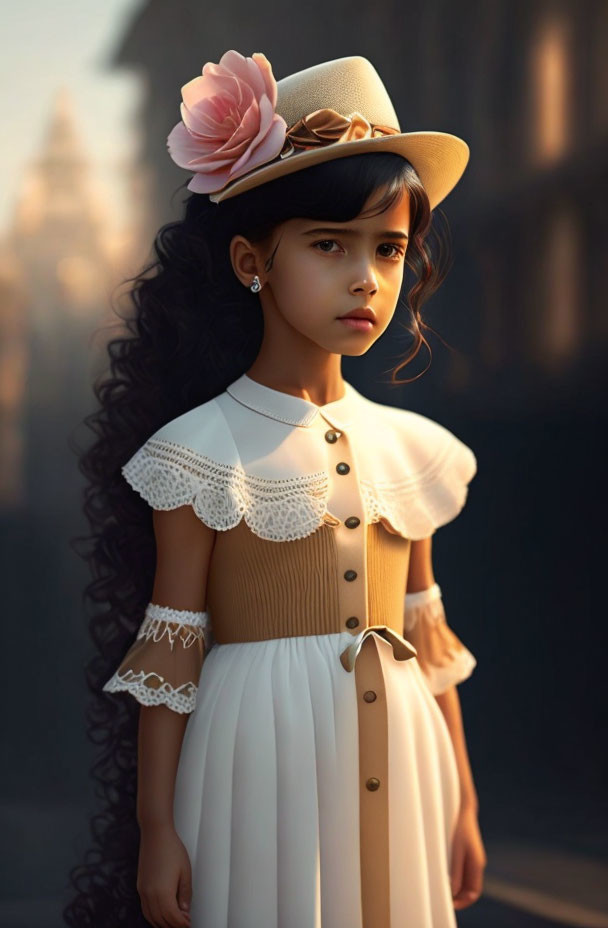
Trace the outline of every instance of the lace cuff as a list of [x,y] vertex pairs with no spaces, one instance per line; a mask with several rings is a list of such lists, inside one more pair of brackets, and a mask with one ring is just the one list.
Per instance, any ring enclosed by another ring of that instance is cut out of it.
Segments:
[[404,637],[412,643],[417,650],[417,659],[426,678],[432,693],[438,695],[469,677],[477,663],[475,658],[453,631],[447,623],[439,585],[435,583],[426,590],[406,594],[404,613]]
[[209,613],[181,610],[149,603],[135,641],[128,650],[114,674],[103,686],[105,692],[127,691],[140,703],[147,706],[164,704],[177,713],[189,713],[194,710],[199,679],[205,655],[214,644]]

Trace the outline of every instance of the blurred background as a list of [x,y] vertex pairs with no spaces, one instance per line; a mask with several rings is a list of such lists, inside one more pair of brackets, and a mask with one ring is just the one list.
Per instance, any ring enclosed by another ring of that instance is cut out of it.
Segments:
[[[105,365],[104,346],[121,321],[111,310],[122,282],[146,261],[156,229],[181,214],[181,196],[171,197],[187,177],[166,154],[166,136],[179,119],[180,87],[230,48],[267,54],[276,79],[324,60],[358,53],[372,60],[393,99],[403,131],[433,129],[461,135],[471,146],[471,161],[460,184],[442,205],[453,234],[454,266],[442,288],[424,309],[433,355],[430,369],[411,385],[392,390],[387,381],[404,345],[388,332],[363,359],[344,358],[343,375],[371,399],[417,410],[446,425],[475,450],[479,468],[462,515],[435,535],[434,560],[450,623],[478,658],[474,675],[459,688],[488,861],[483,898],[457,917],[461,926],[608,926],[606,798],[605,606],[602,584],[606,554],[604,501],[607,356],[608,3],[604,0],[451,2],[441,0],[310,0],[306,3],[174,0],[57,1],[21,0],[0,10],[3,138],[0,178],[0,540],[4,604],[1,711],[5,762],[0,769],[0,846],[2,878],[0,925],[11,928],[58,928],[68,898],[67,873],[90,845],[89,817],[97,809],[89,769],[95,754],[85,735],[85,664],[92,653],[81,596],[89,574],[69,546],[69,538],[86,530],[81,510],[82,482],[68,440],[93,404],[91,381]],[[424,352],[400,376],[411,377],[428,363]]]

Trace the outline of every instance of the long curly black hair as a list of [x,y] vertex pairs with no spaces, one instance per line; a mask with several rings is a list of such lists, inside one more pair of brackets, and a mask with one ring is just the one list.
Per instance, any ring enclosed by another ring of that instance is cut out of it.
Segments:
[[[109,694],[101,690],[134,640],[152,591],[155,566],[155,547],[151,508],[124,480],[119,469],[151,434],[171,419],[218,395],[251,366],[260,349],[264,323],[259,298],[239,282],[229,259],[229,243],[237,233],[256,243],[266,243],[277,225],[296,217],[344,222],[359,216],[375,189],[387,188],[374,210],[374,216],[390,206],[406,187],[410,196],[410,227],[403,287],[398,304],[406,310],[405,328],[412,338],[411,347],[391,376],[395,384],[397,372],[414,358],[425,340],[420,308],[442,282],[452,262],[450,230],[443,213],[431,212],[428,197],[414,168],[403,156],[388,152],[372,152],[331,160],[281,177],[216,205],[200,193],[186,196],[183,219],[162,225],[153,242],[154,259],[128,281],[129,311],[118,321],[119,334],[107,342],[108,363],[92,387],[98,407],[82,421],[94,436],[88,448],[79,451],[79,468],[86,479],[83,504],[91,534],[73,540],[77,551],[90,565],[92,577],[82,596],[90,608],[89,628],[95,651],[85,670],[90,697],[86,715],[88,735],[97,752],[91,771],[100,808],[91,818],[91,844],[82,862],[69,871],[69,890],[73,896],[62,912],[66,924],[80,928],[139,928],[149,924],[142,915],[136,884],[139,838],[136,809],[138,703],[128,694]],[[414,278],[404,297],[408,275]],[[444,228],[435,227],[438,214]]]

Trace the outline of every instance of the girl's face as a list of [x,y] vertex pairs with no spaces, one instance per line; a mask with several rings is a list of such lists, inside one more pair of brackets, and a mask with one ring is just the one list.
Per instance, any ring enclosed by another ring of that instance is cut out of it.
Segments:
[[[244,283],[250,284],[253,274],[257,273],[263,286],[259,294],[263,309],[266,335],[270,326],[283,342],[303,339],[331,353],[357,356],[365,353],[387,328],[394,314],[402,285],[410,220],[409,194],[405,191],[391,207],[379,215],[356,219],[343,223],[305,219],[292,219],[278,226],[263,250],[250,246],[257,257],[253,270],[239,275]],[[372,322],[351,325],[340,320],[340,316],[363,307],[371,308],[375,316]],[[245,240],[237,236],[231,243],[234,265],[244,271],[247,261],[246,252],[236,245],[236,239]],[[378,190],[370,198],[362,211],[371,210],[384,191]],[[272,256],[271,267],[267,270],[266,263]]]

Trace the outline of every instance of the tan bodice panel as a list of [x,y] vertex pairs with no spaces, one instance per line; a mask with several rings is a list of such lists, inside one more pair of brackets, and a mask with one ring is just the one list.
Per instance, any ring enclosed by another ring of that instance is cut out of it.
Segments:
[[233,529],[217,534],[208,573],[207,600],[215,640],[220,644],[272,638],[351,631],[355,635],[367,624],[385,624],[401,634],[403,630],[403,608],[412,541],[387,531],[381,522],[366,525],[366,577],[358,577],[355,583],[366,580],[368,617],[353,612],[352,603],[357,600],[344,595],[346,584],[340,572],[338,551],[334,527],[326,524],[304,538],[279,543],[258,537],[243,520]]
[[[243,519],[232,529],[217,533],[208,570],[206,610],[212,637],[219,645],[288,637],[349,632],[354,638],[368,626],[386,626],[417,648],[419,666],[429,677],[433,691],[445,688],[446,680],[464,678],[468,673],[469,652],[447,624],[441,603],[418,607],[419,617],[415,625],[404,632],[404,611],[412,542],[385,526],[382,521],[347,529],[344,522],[326,523],[304,538],[279,542],[264,539],[252,532]],[[173,645],[164,634],[158,640],[138,637],[128,650],[115,675],[116,688],[136,687],[141,701],[150,704],[163,701],[165,690],[178,712],[193,710],[200,672],[207,652],[202,637],[192,637],[197,630],[187,625],[180,629],[170,625],[171,630],[180,633]],[[181,631],[191,643],[186,647],[182,642]],[[344,576],[348,573],[357,573],[350,583]]]

